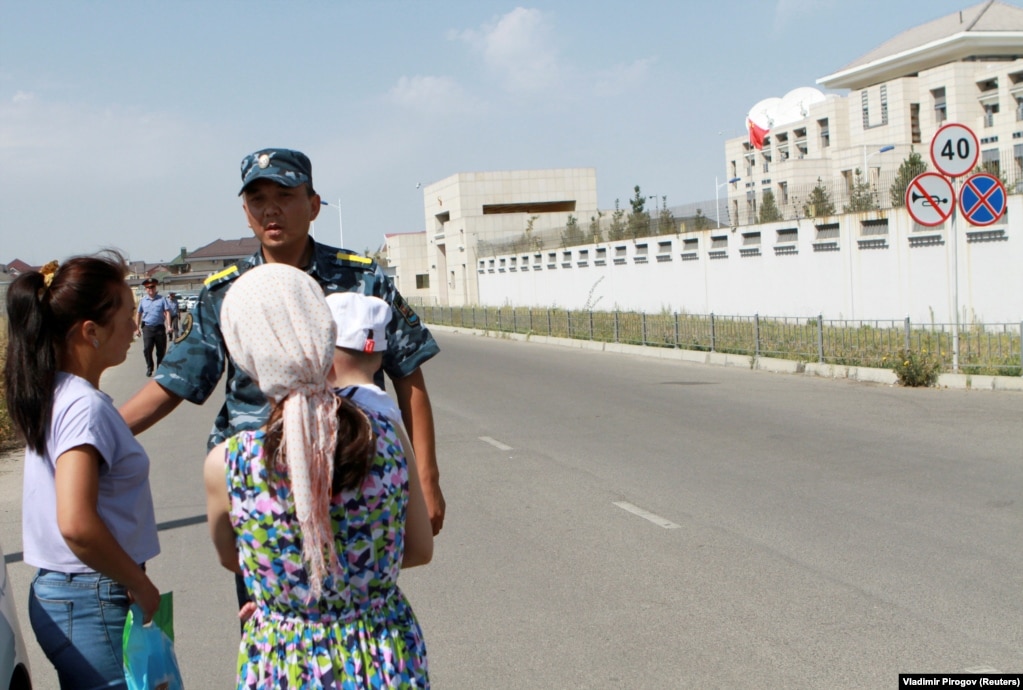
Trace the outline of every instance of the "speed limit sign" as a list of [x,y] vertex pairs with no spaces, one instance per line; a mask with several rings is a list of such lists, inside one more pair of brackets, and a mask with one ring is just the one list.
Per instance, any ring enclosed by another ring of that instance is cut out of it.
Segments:
[[942,173],[950,177],[958,177],[972,171],[976,165],[979,157],[979,144],[976,136],[970,128],[957,123],[951,123],[943,126],[936,132],[931,143],[931,159],[937,169]]

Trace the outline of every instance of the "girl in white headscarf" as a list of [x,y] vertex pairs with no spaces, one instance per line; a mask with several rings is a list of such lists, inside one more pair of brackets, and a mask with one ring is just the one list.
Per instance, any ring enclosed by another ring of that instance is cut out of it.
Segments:
[[319,285],[300,269],[280,264],[268,264],[248,270],[228,291],[221,310],[221,329],[234,364],[251,376],[271,403],[270,419],[261,430],[241,432],[211,451],[205,465],[208,517],[214,545],[225,568],[243,574],[255,610],[244,626],[238,665],[238,688],[291,687],[429,687],[425,644],[418,623],[396,581],[400,568],[427,563],[432,556],[432,531],[405,432],[378,413],[366,412],[333,394],[326,380],[333,358],[336,327]]

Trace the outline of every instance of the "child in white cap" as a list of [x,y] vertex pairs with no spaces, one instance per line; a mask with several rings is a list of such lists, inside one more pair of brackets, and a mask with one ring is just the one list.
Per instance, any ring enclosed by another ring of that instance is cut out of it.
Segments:
[[335,325],[319,284],[305,272],[282,263],[269,263],[246,270],[225,295],[219,318],[226,347],[237,367],[251,377],[270,404],[270,413],[263,428],[241,431],[213,449],[206,459],[207,518],[216,550],[225,568],[243,574],[250,599],[237,664],[237,688],[429,688],[426,648],[421,629],[397,581],[401,569],[424,564],[432,558],[433,535],[415,464],[402,449],[411,447],[400,428],[378,413],[362,410],[334,394],[327,379],[334,351]]
[[329,294],[326,299],[337,328],[333,365],[328,379],[339,395],[346,397],[361,408],[377,412],[385,416],[397,426],[403,427],[401,414],[396,404],[374,381],[374,375],[381,367],[387,343],[385,330],[392,316],[392,310],[385,301],[377,297],[350,292]]

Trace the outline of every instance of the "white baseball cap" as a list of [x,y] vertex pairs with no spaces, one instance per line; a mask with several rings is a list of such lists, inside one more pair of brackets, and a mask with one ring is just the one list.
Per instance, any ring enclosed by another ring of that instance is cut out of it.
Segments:
[[327,295],[326,300],[337,326],[336,346],[368,353],[382,353],[386,348],[386,328],[391,319],[391,306],[381,298],[350,292],[341,292]]

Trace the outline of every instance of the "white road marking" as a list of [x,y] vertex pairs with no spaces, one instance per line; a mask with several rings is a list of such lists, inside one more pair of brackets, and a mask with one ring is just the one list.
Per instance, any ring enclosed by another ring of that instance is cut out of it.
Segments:
[[493,446],[500,450],[505,451],[509,451],[513,448],[504,444],[488,436],[483,436],[478,439]]
[[1000,670],[985,666],[979,666],[977,667],[969,667],[964,669],[964,672],[970,674],[1001,674],[1002,672]]
[[673,529],[681,527],[655,514],[645,510],[627,502],[616,501],[612,503],[620,508],[645,519],[665,529]]

